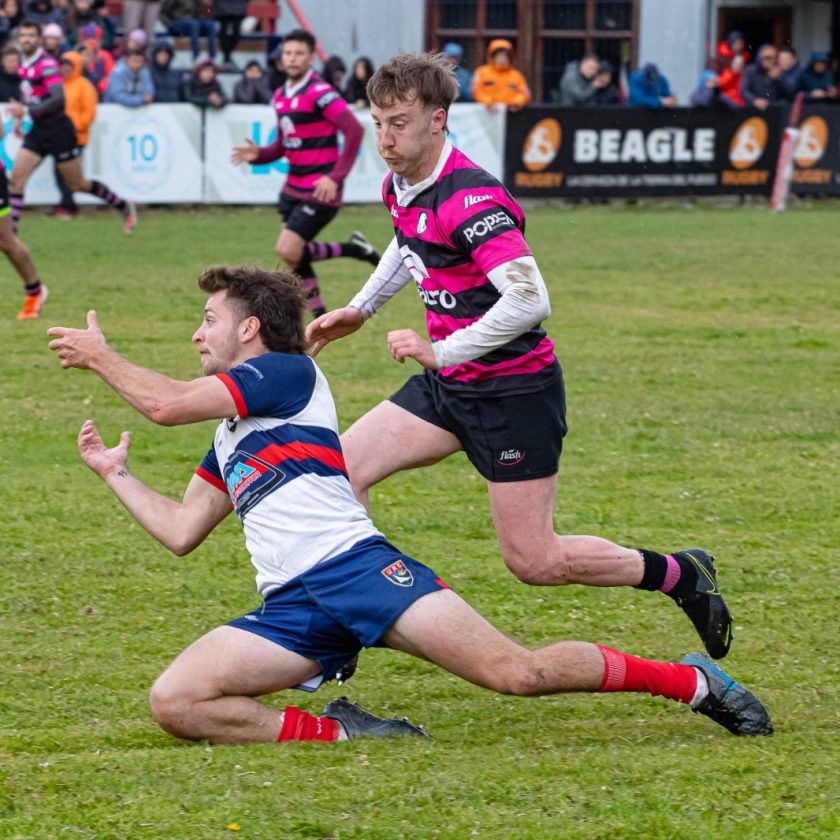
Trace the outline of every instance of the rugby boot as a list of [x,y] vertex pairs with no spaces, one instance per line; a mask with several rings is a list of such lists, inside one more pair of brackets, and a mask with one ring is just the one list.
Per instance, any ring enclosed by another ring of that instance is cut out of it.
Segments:
[[35,319],[39,317],[41,310],[48,296],[48,288],[42,283],[41,288],[39,293],[35,295],[26,295],[21,309],[15,319],[22,320]]
[[363,255],[358,259],[366,260],[374,266],[377,266],[380,260],[380,256],[371,243],[367,239],[361,231],[354,231],[349,238],[349,243],[353,245],[358,246],[361,250]]
[[774,730],[768,713],[761,701],[748,690],[724,672],[704,654],[688,654],[681,660],[681,664],[691,666],[702,672],[708,682],[709,694],[692,709],[696,713],[704,714],[734,734],[739,736],[756,735],[772,735]]
[[124,220],[123,231],[126,236],[130,236],[136,228],[138,220],[138,217],[135,203],[131,201],[125,201],[125,207],[122,212],[123,222]]
[[430,737],[422,727],[413,726],[406,718],[398,719],[384,719],[371,714],[355,703],[350,702],[346,697],[342,697],[328,703],[324,708],[323,715],[338,721],[342,726],[348,739],[363,737],[416,736]]
[[697,572],[697,583],[694,592],[688,596],[673,598],[689,617],[697,631],[708,653],[712,658],[719,659],[727,656],[732,640],[732,617],[718,587],[713,556],[701,548],[691,548],[672,553],[673,557],[693,565]]

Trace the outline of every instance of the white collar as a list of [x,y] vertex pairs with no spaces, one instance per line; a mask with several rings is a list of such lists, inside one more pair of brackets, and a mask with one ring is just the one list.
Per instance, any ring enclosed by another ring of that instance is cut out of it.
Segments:
[[26,59],[22,57],[21,62],[22,66],[27,67],[27,68],[32,66],[43,56],[44,52],[43,48],[40,46],[30,58]]
[[292,86],[291,87],[287,81],[285,88],[285,95],[288,97],[292,97],[309,81],[313,71],[311,68],[298,83]]
[[428,177],[413,185],[408,185],[402,176],[395,174],[393,180],[398,206],[407,206],[422,192],[435,182],[438,178],[447,161],[449,156],[453,150],[452,144],[447,140],[444,144],[439,158],[434,170]]

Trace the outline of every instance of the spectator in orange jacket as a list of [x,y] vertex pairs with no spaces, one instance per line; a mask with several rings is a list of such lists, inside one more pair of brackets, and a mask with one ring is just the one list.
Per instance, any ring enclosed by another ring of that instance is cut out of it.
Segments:
[[524,76],[513,67],[513,48],[510,41],[503,39],[495,39],[489,43],[487,54],[487,63],[477,68],[473,84],[473,92],[475,101],[483,104],[490,108],[497,104],[516,112],[529,103],[532,97]]
[[[90,127],[95,118],[98,100],[98,94],[92,83],[82,75],[83,69],[83,57],[79,52],[70,51],[61,56],[61,71],[64,82],[65,109],[76,130],[78,144],[82,149],[88,144]],[[51,215],[55,218],[66,220],[77,217],[79,211],[72,193],[67,187],[56,166],[54,170],[56,182],[61,192],[61,203],[52,210]]]

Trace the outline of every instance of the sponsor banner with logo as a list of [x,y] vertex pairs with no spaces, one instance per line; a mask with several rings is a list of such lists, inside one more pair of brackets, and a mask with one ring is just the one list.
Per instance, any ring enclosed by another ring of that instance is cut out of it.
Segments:
[[[116,193],[142,203],[198,202],[203,200],[203,164],[201,151],[202,117],[200,109],[186,105],[150,105],[136,110],[117,105],[99,105],[88,146],[83,153],[83,169],[86,175],[104,182]],[[27,184],[25,196],[27,204],[50,204],[59,201],[59,193],[54,181],[52,161],[46,160],[36,171]],[[0,146],[0,157],[9,172],[22,143],[22,138],[13,135],[13,123],[5,105],[1,113],[5,134]],[[79,203],[102,203],[92,196],[76,194]],[[32,123],[28,119],[24,121],[24,130],[28,130]]]
[[[258,145],[269,145],[276,137],[276,117],[270,106],[253,106],[233,105],[218,111],[209,111],[206,116],[206,139],[205,146],[207,203],[274,204],[288,171],[288,165],[285,158],[262,166],[234,166],[230,161],[231,148],[249,139]],[[450,139],[472,159],[500,179],[503,175],[504,115],[474,104],[455,105],[451,109],[449,119]],[[388,170],[376,150],[373,126],[368,110],[356,111],[356,117],[366,129],[356,161],[344,185],[344,203],[376,203],[381,201],[381,187]]]
[[806,105],[803,110],[797,142],[794,148],[794,167],[791,177],[790,191],[798,195],[840,195],[840,109],[835,105]]
[[770,109],[766,112],[683,109],[670,110],[591,108],[530,108],[508,115],[505,166],[505,184],[515,195],[585,197],[728,194],[732,193],[770,193],[786,109]]

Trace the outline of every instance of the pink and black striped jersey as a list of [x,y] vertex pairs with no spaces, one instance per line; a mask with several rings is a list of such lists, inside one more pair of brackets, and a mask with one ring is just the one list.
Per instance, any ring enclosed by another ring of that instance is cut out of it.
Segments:
[[[284,153],[289,163],[289,173],[281,192],[296,198],[310,199],[316,181],[323,175],[330,175],[339,158],[337,119],[348,111],[347,106],[339,92],[313,72],[303,84],[289,93],[288,82],[276,90],[272,102],[278,121],[278,139],[282,138]],[[335,205],[340,204],[340,190]]]
[[[467,158],[459,149],[453,147],[434,180],[412,198],[402,201],[392,172],[383,183],[383,201],[390,211],[403,262],[410,272],[426,308],[427,333],[433,343],[479,320],[501,297],[487,274],[504,263],[533,254],[524,238],[524,211],[499,181]],[[464,393],[509,394],[538,390],[559,374],[551,340],[539,324],[504,345],[474,360],[436,371],[443,383]]]
[[[18,74],[21,80],[22,102],[28,106],[36,105],[48,96],[49,90],[55,85],[63,85],[59,62],[52,56],[40,47],[30,58],[22,60],[18,70]],[[41,118],[65,113],[62,107],[41,116]]]

